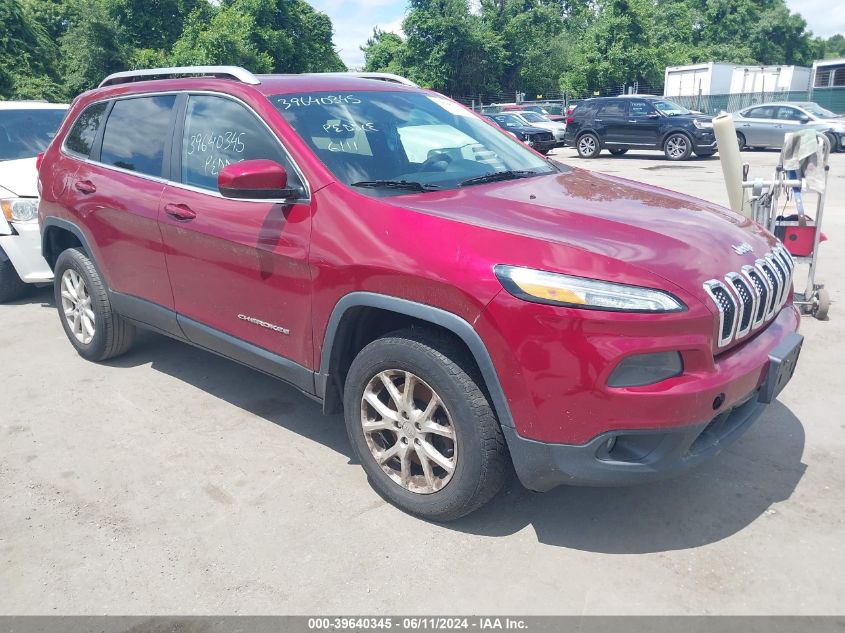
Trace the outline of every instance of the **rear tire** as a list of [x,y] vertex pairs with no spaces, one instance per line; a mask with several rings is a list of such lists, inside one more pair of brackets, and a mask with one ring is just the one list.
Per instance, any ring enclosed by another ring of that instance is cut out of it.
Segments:
[[692,153],[692,142],[684,133],[672,133],[664,140],[664,153],[667,159],[671,161],[680,161],[687,160]]
[[601,144],[599,139],[594,133],[585,133],[576,140],[576,148],[578,153],[581,158],[589,159],[596,158],[601,151]]
[[[409,329],[389,334],[365,346],[352,363],[344,384],[344,416],[351,444],[374,489],[386,500],[406,512],[432,521],[449,521],[465,516],[491,500],[501,488],[510,469],[510,462],[501,428],[467,353],[449,338],[438,333]],[[405,390],[409,384],[413,385],[409,396]]]
[[613,148],[609,149],[610,154],[614,156],[620,156],[625,154],[629,151],[628,148]]
[[93,263],[81,249],[73,248],[63,251],[58,257],[55,268],[54,296],[61,323],[71,343],[80,355],[88,360],[99,362],[124,354],[131,346],[136,334],[136,328],[114,311],[111,305],[105,285]]
[[840,149],[837,142],[836,136],[830,133],[825,133],[825,137],[827,138],[830,148],[830,153],[837,153]]
[[19,298],[24,294],[28,287],[26,283],[21,280],[10,260],[0,262],[0,303],[11,301]]

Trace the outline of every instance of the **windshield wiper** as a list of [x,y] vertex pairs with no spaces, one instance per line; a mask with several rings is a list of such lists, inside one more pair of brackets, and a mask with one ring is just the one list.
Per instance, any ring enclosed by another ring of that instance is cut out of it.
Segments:
[[422,183],[416,181],[396,180],[374,180],[372,181],[362,181],[351,183],[352,187],[394,189],[402,189],[422,192],[442,189],[437,185]]
[[515,179],[524,178],[538,175],[538,173],[530,170],[506,170],[504,171],[494,172],[484,175],[467,179],[459,183],[459,186],[463,186],[493,182]]

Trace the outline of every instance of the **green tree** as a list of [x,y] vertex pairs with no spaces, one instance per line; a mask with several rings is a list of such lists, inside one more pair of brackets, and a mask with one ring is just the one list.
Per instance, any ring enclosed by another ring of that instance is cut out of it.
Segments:
[[828,59],[845,57],[845,37],[841,34],[836,34],[819,43],[824,47],[824,57]]
[[373,34],[361,48],[365,56],[364,70],[370,72],[387,72],[401,75],[407,72],[406,48],[405,41],[397,34],[375,28]]
[[479,16],[471,13],[467,0],[410,0],[409,11],[403,23],[403,29],[407,36],[406,40],[409,77],[421,84],[454,96],[464,96],[498,92],[506,55],[501,36],[490,29]]
[[94,87],[107,75],[127,68],[127,60],[131,52],[127,45],[124,32],[108,11],[107,0],[73,0],[73,12],[78,18],[73,20],[66,32],[60,38],[61,70],[64,80],[66,93],[74,95]]
[[255,17],[230,4],[224,5],[214,11],[210,21],[203,9],[195,9],[185,22],[184,31],[174,46],[170,60],[173,65],[207,65],[220,64],[241,65],[255,72],[264,73],[273,71],[273,60],[270,54],[259,49],[249,36],[255,29]]
[[786,64],[811,65],[813,60],[822,54],[822,48],[806,28],[806,22],[800,15],[791,13],[783,0],[685,0],[692,10],[694,27],[692,45],[698,49],[698,58],[723,62],[771,64]]
[[616,90],[636,81],[644,81],[650,85],[660,85],[668,58],[677,59],[676,47],[669,42],[656,40],[657,24],[657,8],[652,0],[608,0],[597,10],[594,20],[583,33],[572,53],[571,65],[561,76],[561,87],[569,92],[582,93],[588,90]]
[[573,8],[558,2],[539,0],[484,0],[481,4],[481,14],[491,32],[500,33],[506,53],[501,87],[504,92],[521,91],[532,97],[541,94],[549,94],[558,91],[558,80],[569,54],[571,42],[565,27],[565,22]]
[[28,6],[23,5],[17,0],[6,0],[0,4],[0,24],[4,25],[0,31],[0,97],[20,99],[35,98],[54,98],[61,93],[53,74],[55,62],[57,58],[57,50],[44,28],[35,19]]
[[121,27],[130,45],[134,48],[160,50],[169,50],[181,35],[186,17],[201,4],[205,4],[207,0],[109,0],[107,7],[110,15]]

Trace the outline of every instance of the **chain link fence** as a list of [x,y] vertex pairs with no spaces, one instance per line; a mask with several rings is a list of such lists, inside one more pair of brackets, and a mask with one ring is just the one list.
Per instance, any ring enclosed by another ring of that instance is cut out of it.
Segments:
[[[803,102],[812,101],[836,113],[845,114],[845,87],[839,88],[814,89],[802,91],[784,91],[731,94],[668,96],[666,98],[690,109],[710,115],[716,115],[722,112],[734,112],[752,105],[773,102]],[[662,87],[655,87],[639,82],[626,85],[612,86],[599,90],[592,90],[581,93],[568,93],[562,92],[546,95],[526,95],[514,92],[510,93],[467,95],[452,98],[479,112],[498,112],[505,106],[516,104],[542,107],[551,114],[564,114],[567,106],[571,101],[600,96],[615,96],[626,94],[663,95]]]

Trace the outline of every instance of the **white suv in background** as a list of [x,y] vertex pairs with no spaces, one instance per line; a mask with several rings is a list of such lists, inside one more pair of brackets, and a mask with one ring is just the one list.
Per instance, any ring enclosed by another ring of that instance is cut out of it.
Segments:
[[0,213],[0,302],[10,301],[20,296],[29,284],[48,283],[53,279],[52,271],[42,256],[38,216],[39,193],[37,189],[36,155],[44,151],[56,133],[66,113],[68,105],[18,101],[14,102],[0,102]]

